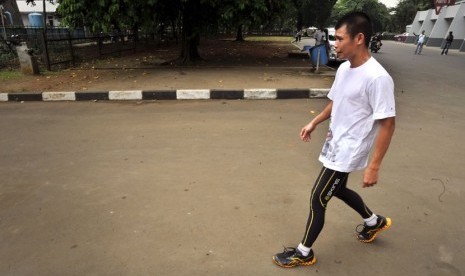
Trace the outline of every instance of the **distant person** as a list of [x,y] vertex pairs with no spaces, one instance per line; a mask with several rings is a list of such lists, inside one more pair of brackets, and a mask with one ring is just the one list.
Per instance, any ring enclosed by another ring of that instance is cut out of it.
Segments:
[[[423,30],[421,34],[419,36],[417,42],[417,46],[415,52],[415,54],[421,54],[422,49],[425,41],[425,31]],[[414,35],[416,35],[415,32]]]
[[331,49],[329,39],[329,31],[328,29],[324,29],[325,38],[324,42],[326,47],[326,50],[329,57],[329,53]]
[[297,42],[301,41],[302,33],[300,30],[296,30],[295,36],[295,40],[292,42]]
[[316,46],[320,45],[324,43],[325,36],[325,32],[324,32],[323,28],[319,27],[321,28],[317,30],[314,35],[315,41],[315,46]]
[[[329,202],[334,196],[340,199],[357,212],[363,219],[363,224],[356,228],[356,236],[359,241],[366,243],[372,242],[381,231],[388,229],[391,225],[391,219],[375,213],[366,205],[360,195],[348,187],[348,177],[351,172],[364,169],[362,184],[364,188],[373,186],[379,181],[378,176],[382,161],[388,149],[395,127],[395,109],[394,86],[392,78],[377,60],[371,56],[368,47],[372,32],[371,20],[364,12],[352,12],[342,17],[336,24],[336,38],[335,47],[340,58],[349,60],[340,65],[336,73],[335,79],[328,96],[329,102],[322,112],[300,130],[301,141],[308,142],[319,124],[330,119],[329,128],[319,159],[323,166],[310,194],[309,214],[302,240],[297,247],[286,247],[283,252],[273,255],[273,262],[282,267],[309,266],[317,262],[312,248],[325,224],[325,213]],[[368,265],[364,259],[362,250],[356,258],[360,261],[356,265]],[[370,159],[370,150],[374,149]],[[294,213],[299,210],[287,210]]]
[[446,42],[442,51],[441,54],[442,56],[443,54],[447,55],[448,53],[449,48],[452,43],[454,39],[453,32],[451,31],[450,30],[449,34],[446,39]]
[[[315,42],[315,47],[321,45],[325,45],[326,55],[327,56],[328,56],[329,42],[328,32],[327,28],[325,31],[323,28],[319,28],[314,34]],[[312,68],[311,70],[313,71],[316,70],[316,66],[313,61],[311,48],[309,54],[311,64]],[[328,45],[325,44],[328,43]]]

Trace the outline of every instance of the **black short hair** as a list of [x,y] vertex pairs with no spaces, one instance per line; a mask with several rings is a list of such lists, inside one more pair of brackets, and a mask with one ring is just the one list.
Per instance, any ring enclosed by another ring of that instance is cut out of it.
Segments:
[[371,39],[372,33],[372,24],[371,20],[367,14],[363,12],[355,11],[357,12],[351,12],[345,15],[339,19],[334,29],[338,29],[345,25],[349,34],[352,39],[358,34],[360,33],[364,34],[365,40],[365,46],[368,48],[369,43]]

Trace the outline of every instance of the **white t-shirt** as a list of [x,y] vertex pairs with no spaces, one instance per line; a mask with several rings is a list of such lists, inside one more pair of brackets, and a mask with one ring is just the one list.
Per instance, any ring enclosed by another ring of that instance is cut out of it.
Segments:
[[319,159],[327,168],[342,172],[350,172],[362,169],[367,166],[369,154],[378,131],[376,120],[395,116],[394,82],[388,72],[372,57],[366,62],[357,68],[350,68],[350,61],[342,63],[337,71],[335,80],[327,97],[333,101],[331,116],[330,128]]
[[424,43],[425,35],[424,34],[420,34],[419,36],[418,43],[424,44],[422,43]]

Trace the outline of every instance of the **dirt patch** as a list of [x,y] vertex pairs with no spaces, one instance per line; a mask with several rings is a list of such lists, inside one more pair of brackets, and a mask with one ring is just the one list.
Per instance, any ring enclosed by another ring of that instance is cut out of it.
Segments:
[[200,55],[204,60],[193,65],[181,66],[168,62],[177,58],[180,52],[180,44],[173,42],[155,45],[144,45],[139,47],[136,53],[126,53],[120,57],[110,57],[82,63],[78,67],[57,72],[44,72],[38,76],[23,76],[2,80],[0,92],[32,92],[55,91],[94,91],[121,90],[197,89],[201,88],[216,89],[273,88],[322,88],[329,87],[333,80],[332,74],[335,70],[326,68],[322,70],[323,74],[315,74],[310,71],[309,59],[305,55],[299,58],[293,57],[288,57],[288,53],[297,50],[288,40],[274,41],[254,41],[236,42],[229,39],[217,39],[215,40],[202,40],[199,49]]

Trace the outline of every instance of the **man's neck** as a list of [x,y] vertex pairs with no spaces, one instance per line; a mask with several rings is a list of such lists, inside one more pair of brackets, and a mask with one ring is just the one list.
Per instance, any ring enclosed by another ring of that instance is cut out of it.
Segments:
[[370,59],[371,57],[370,52],[369,54],[368,49],[363,48],[358,54],[354,55],[352,59],[349,60],[351,65],[351,68],[355,68],[360,66],[362,65]]

